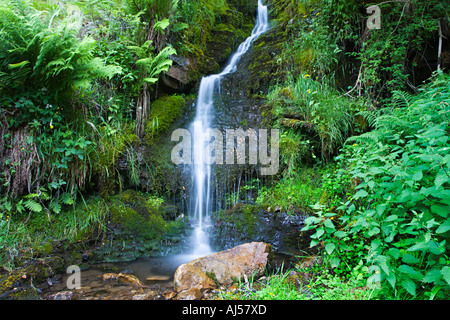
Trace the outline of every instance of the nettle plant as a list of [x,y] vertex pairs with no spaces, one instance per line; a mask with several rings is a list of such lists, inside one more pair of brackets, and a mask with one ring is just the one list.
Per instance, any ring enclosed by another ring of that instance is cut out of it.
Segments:
[[421,90],[419,95],[412,96],[399,92],[395,93],[393,107],[385,110],[376,117],[370,116],[374,130],[357,137],[353,137],[338,158],[341,169],[334,177],[339,182],[339,177],[349,172],[354,189],[353,195],[346,199],[334,210],[327,210],[324,206],[316,208],[316,215],[307,218],[304,230],[315,229],[310,246],[322,244],[328,261],[335,272],[343,275],[350,274],[352,269],[362,262],[366,267],[369,284],[380,283],[384,289],[393,290],[396,297],[407,295],[432,299],[447,297],[450,292],[450,260],[448,255],[450,232],[450,127],[450,95],[449,76],[440,74],[432,82]]

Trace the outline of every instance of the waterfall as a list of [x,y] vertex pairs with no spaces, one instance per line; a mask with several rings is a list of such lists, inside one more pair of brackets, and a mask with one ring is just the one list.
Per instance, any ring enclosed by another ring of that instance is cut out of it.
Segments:
[[192,239],[192,244],[194,249],[192,255],[197,256],[201,256],[206,255],[212,252],[209,242],[208,234],[206,230],[210,222],[209,214],[211,210],[210,188],[211,186],[211,166],[203,162],[204,156],[204,147],[206,141],[210,141],[206,129],[210,128],[214,112],[214,94],[220,90],[220,82],[222,77],[228,74],[235,72],[238,64],[241,58],[249,49],[253,41],[263,33],[269,29],[268,11],[266,6],[262,5],[262,0],[258,0],[257,16],[255,26],[250,36],[240,45],[227,64],[221,73],[207,76],[201,79],[196,107],[196,115],[190,129],[194,134],[193,155],[194,161],[192,167],[192,176],[193,182],[192,186],[191,205],[192,210],[191,215],[195,223]]

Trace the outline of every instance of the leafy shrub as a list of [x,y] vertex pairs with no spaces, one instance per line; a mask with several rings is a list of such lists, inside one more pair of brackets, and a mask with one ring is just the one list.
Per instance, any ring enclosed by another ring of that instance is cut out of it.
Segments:
[[291,212],[299,210],[310,211],[310,204],[317,202],[321,196],[320,179],[315,171],[301,166],[293,177],[286,177],[275,183],[271,186],[264,186],[258,190],[258,195],[256,201],[259,204],[273,208],[277,206],[286,211]]
[[[313,79],[307,74],[303,74],[295,79],[292,75],[285,84],[275,87],[268,95],[269,103],[273,108],[273,112],[281,126],[295,131],[308,138],[309,142],[304,141],[304,144],[309,145],[309,152],[302,151],[304,153],[309,154],[314,158],[316,153],[323,160],[330,160],[331,156],[336,153],[337,149],[343,144],[345,140],[353,131],[353,113],[360,108],[357,101],[353,101],[343,96],[326,81],[320,82]],[[317,149],[312,149],[314,145]]]
[[362,260],[369,267],[370,284],[381,282],[384,289],[392,289],[395,295],[405,292],[415,297],[442,298],[448,296],[450,289],[450,260],[447,254],[450,234],[450,174],[449,122],[450,108],[449,75],[439,74],[429,85],[422,87],[419,95],[413,96],[398,92],[392,108],[375,118],[373,131],[350,139],[355,144],[346,146],[339,158],[341,169],[349,170],[355,190],[351,197],[334,210],[318,210],[315,216],[307,218],[305,230],[315,229],[310,246],[315,246],[322,242],[330,264],[340,273],[347,274]]

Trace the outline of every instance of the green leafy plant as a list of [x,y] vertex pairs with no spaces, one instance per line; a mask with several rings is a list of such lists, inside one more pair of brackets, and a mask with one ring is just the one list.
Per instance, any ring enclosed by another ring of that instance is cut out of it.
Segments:
[[343,144],[345,140],[352,132],[353,113],[363,107],[343,96],[326,81],[319,82],[311,78],[309,74],[303,74],[295,78],[291,75],[285,84],[275,87],[268,95],[270,105],[273,107],[273,112],[278,121],[280,126],[287,128],[308,139],[301,144],[309,147],[309,151],[303,150],[302,153],[314,158],[317,152],[322,160],[329,160],[332,155],[336,153],[337,149]]
[[[348,146],[340,157],[341,163],[350,173],[355,185],[355,190],[351,197],[330,213],[319,209],[316,216],[308,217],[304,230],[314,229],[311,246],[323,243],[324,250],[333,268],[338,268],[343,263],[349,265],[341,270],[348,273],[361,260],[371,268],[369,274],[390,287],[396,296],[404,292],[414,297],[441,298],[447,296],[450,289],[448,246],[450,226],[450,204],[448,200],[450,151],[448,129],[450,109],[450,89],[447,75],[441,74],[435,77],[430,84],[421,89],[421,95],[407,97],[399,92],[396,106],[375,120],[375,130],[348,140],[358,142]],[[347,252],[353,252],[350,260]]]

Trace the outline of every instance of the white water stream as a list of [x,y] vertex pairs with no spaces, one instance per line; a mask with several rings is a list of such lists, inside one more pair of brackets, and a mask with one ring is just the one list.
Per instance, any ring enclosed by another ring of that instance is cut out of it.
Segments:
[[214,94],[220,90],[220,82],[222,77],[237,70],[237,66],[241,58],[248,50],[255,39],[269,29],[268,8],[262,4],[262,0],[258,0],[257,16],[255,26],[251,34],[238,48],[221,73],[207,76],[202,78],[199,89],[197,104],[196,116],[191,126],[191,131],[194,135],[193,155],[194,161],[192,167],[193,189],[192,187],[193,211],[191,214],[195,222],[194,230],[192,240],[193,251],[191,256],[200,257],[212,253],[209,241],[207,230],[210,221],[209,214],[211,210],[211,198],[210,194],[211,180],[211,165],[204,163],[205,142],[209,142],[210,140],[206,130],[210,127],[214,114]]

